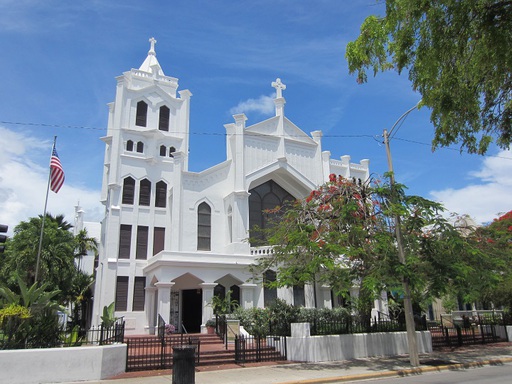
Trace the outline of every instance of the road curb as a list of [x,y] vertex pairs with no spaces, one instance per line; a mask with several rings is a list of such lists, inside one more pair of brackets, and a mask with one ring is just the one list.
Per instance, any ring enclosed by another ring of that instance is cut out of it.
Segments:
[[512,362],[512,357],[502,358],[464,363],[435,366],[428,366],[416,368],[370,373],[357,374],[340,376],[323,378],[281,382],[280,384],[315,384],[334,383],[346,381],[362,380],[376,378],[418,375],[424,373],[449,370],[458,370],[471,368],[475,368],[487,365],[501,365],[505,363]]

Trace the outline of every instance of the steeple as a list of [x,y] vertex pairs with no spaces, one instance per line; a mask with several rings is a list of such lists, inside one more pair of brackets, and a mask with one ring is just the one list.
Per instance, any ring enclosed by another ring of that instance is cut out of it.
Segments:
[[155,46],[157,40],[152,36],[149,40],[150,44],[150,49],[147,57],[140,67],[139,70],[149,73],[151,73],[154,75],[165,76],[161,67],[156,57]]

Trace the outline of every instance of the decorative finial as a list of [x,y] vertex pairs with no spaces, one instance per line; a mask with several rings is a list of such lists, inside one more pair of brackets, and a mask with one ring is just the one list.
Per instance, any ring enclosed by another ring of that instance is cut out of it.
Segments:
[[148,55],[156,55],[155,49],[155,45],[157,41],[154,37],[152,37],[149,39],[150,45],[150,49],[148,53]]
[[271,83],[271,86],[275,88],[276,90],[276,98],[282,98],[282,91],[286,89],[286,85],[282,83],[280,78],[277,78],[276,81]]

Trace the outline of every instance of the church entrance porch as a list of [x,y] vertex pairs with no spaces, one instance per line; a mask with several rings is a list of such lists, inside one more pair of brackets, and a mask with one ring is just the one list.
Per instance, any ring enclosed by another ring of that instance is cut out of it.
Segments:
[[183,331],[189,333],[198,333],[201,331],[202,313],[202,289],[187,289],[182,291],[182,321]]

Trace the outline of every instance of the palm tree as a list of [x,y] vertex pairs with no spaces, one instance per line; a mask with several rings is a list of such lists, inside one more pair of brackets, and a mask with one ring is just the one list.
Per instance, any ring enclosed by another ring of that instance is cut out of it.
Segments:
[[98,254],[98,244],[97,240],[93,237],[89,237],[86,228],[79,231],[75,237],[76,247],[76,251],[75,255],[78,259],[78,270],[81,266],[82,257],[87,255],[89,251],[93,252],[96,258]]

